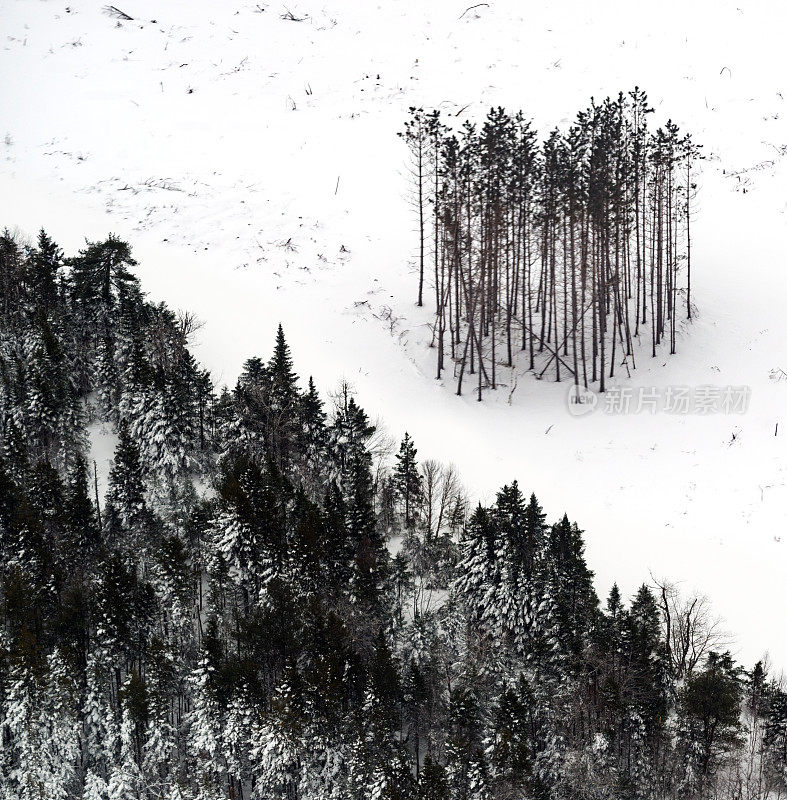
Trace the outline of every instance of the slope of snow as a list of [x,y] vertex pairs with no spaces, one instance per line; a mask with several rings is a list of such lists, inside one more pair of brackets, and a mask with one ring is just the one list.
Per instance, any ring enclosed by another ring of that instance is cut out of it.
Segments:
[[[624,2],[494,2],[390,0],[279,3],[128,0],[118,6],[136,19],[123,22],[105,13],[100,2],[0,0],[0,194],[0,223],[32,233],[42,224],[68,252],[112,230],[132,242],[149,295],[194,311],[206,322],[198,354],[219,380],[233,382],[247,356],[270,353],[276,323],[282,321],[299,369],[328,391],[344,376],[354,385],[365,408],[381,415],[397,439],[408,429],[423,456],[453,461],[476,496],[488,501],[500,485],[515,478],[540,498],[552,520],[565,511],[587,530],[588,556],[603,596],[615,579],[627,595],[652,574],[707,593],[736,636],[740,657],[750,664],[768,648],[776,665],[787,665],[787,636],[780,621],[787,575],[787,382],[771,378],[772,370],[787,369],[785,226],[787,130],[781,31],[774,4],[737,1],[667,2],[650,9]],[[637,85],[648,90],[657,125],[670,117],[706,146],[698,216],[693,228],[694,294],[700,313],[681,338],[677,357],[642,358],[630,386],[749,386],[751,402],[745,415],[606,414],[603,409],[578,419],[567,412],[567,386],[519,375],[481,405],[434,380],[428,309],[415,309],[414,240],[403,145],[397,138],[409,105],[422,105],[479,121],[492,104],[526,111],[542,133],[567,122],[590,101]]]
[[118,437],[107,424],[97,421],[93,421],[88,426],[87,432],[89,439],[89,455],[88,466],[90,473],[91,499],[95,490],[98,492],[100,506],[103,511],[106,494],[109,484],[109,476],[113,463],[114,453],[118,443]]

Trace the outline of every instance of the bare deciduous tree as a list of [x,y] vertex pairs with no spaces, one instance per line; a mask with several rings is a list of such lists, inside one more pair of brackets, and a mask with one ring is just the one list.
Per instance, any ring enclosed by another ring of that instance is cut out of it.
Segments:
[[729,636],[723,629],[721,619],[713,614],[708,598],[703,595],[691,594],[683,595],[676,584],[663,580],[654,580],[661,612],[664,636],[668,654],[670,668],[673,679],[678,684],[691,675],[696,668],[710,652],[724,649],[729,643]]

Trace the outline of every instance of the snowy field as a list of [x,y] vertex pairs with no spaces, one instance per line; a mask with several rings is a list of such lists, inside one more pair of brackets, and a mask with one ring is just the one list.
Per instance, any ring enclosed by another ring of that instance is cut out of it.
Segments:
[[[371,415],[379,414],[397,440],[408,429],[422,456],[454,462],[475,498],[490,500],[499,486],[515,478],[539,497],[552,521],[565,511],[586,530],[588,558],[603,597],[616,579],[627,596],[651,576],[669,577],[710,596],[745,663],[752,664],[768,647],[775,667],[787,667],[787,632],[783,624],[787,571],[787,380],[777,380],[787,369],[787,80],[783,51],[784,11],[776,2],[668,2],[650,8],[627,2],[489,2],[467,10],[468,0],[352,2],[123,1],[118,7],[135,19],[123,22],[86,0],[0,0],[0,223],[34,234],[41,225],[69,252],[112,231],[132,242],[149,296],[192,311],[205,321],[198,353],[219,380],[233,384],[245,358],[271,351],[276,325],[281,320],[302,376],[311,373],[324,392],[346,377]],[[750,404],[745,415],[605,414],[603,398],[596,412],[578,419],[567,412],[567,387],[520,374],[480,404],[434,380],[428,309],[416,309],[415,236],[407,199],[406,150],[396,135],[411,104],[480,121],[491,104],[525,110],[541,133],[568,122],[587,102],[638,85],[648,90],[656,125],[670,117],[705,146],[693,240],[693,290],[699,315],[682,333],[676,357],[641,358],[630,387],[750,386]]]

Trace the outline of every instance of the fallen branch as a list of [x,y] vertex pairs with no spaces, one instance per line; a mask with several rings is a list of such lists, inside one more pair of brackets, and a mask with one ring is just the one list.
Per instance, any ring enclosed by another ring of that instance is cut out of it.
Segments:
[[115,18],[122,19],[126,21],[133,21],[134,18],[124,12],[113,5],[109,5],[104,8],[105,13]]
[[467,12],[479,7],[484,6],[489,7],[489,3],[482,2],[484,3],[479,3],[471,6],[466,9],[460,16],[458,19],[462,19]]

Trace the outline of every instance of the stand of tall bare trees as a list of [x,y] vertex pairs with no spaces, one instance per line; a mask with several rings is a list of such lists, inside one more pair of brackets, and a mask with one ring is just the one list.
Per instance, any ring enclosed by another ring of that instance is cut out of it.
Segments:
[[402,135],[412,152],[418,189],[419,269],[418,305],[422,305],[424,275],[433,283],[435,313],[432,343],[436,350],[436,376],[451,371],[459,395],[471,380],[480,401],[485,389],[498,387],[500,365],[510,368],[523,362],[540,379],[547,374],[604,392],[606,379],[635,368],[639,342],[654,356],[661,345],[675,353],[680,320],[691,317],[690,226],[696,162],[701,150],[670,121],[651,133],[646,122],[651,110],[644,91],[639,88],[581,111],[567,131],[553,130],[542,142],[521,112],[513,115],[494,107],[480,126],[466,121],[457,132],[444,125],[439,112],[413,108]]

